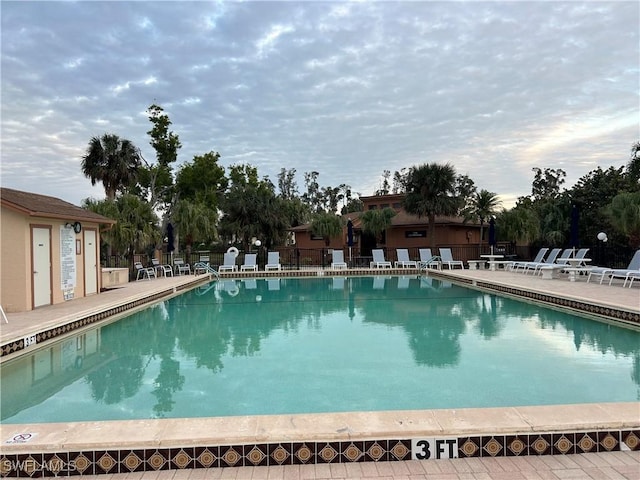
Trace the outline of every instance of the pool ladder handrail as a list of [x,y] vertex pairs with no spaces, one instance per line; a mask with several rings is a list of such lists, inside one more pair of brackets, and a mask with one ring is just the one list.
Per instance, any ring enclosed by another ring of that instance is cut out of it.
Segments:
[[196,262],[194,265],[194,273],[200,270],[203,270],[208,273],[212,274],[217,278],[215,279],[219,279],[219,273],[212,267],[207,263],[203,262]]

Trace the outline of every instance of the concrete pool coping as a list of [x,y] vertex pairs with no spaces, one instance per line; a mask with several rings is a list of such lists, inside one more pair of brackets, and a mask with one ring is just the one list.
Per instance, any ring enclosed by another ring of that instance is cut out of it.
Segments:
[[[405,460],[411,458],[412,441],[423,438],[456,439],[459,455],[473,457],[506,455],[583,453],[593,451],[638,450],[640,441],[640,402],[472,409],[333,413],[127,421],[89,422],[0,426],[0,438],[3,459],[36,458],[43,462],[52,457],[87,465],[84,473],[115,473],[154,469],[277,464],[281,461],[294,463],[348,461]],[[7,347],[31,335],[40,335],[70,324],[76,330],[105,323],[123,304],[135,309],[208,281],[206,276],[187,276],[134,282],[102,294],[28,312],[8,314],[9,324],[3,324],[0,334],[4,361],[20,353]],[[456,270],[428,273],[482,289],[514,289],[533,292],[541,298],[551,297],[597,306],[594,316],[613,310],[632,315],[622,323],[633,324],[634,315],[640,315],[640,303],[636,289],[569,281],[565,279],[547,280],[506,272]],[[404,269],[380,271],[365,269],[346,272],[352,275],[416,275],[417,271]],[[269,272],[269,277],[316,276],[318,271]],[[39,339],[38,344],[56,341],[57,334]],[[33,435],[24,442],[9,443],[12,439]],[[252,277],[256,275],[225,274],[232,278]],[[63,329],[58,335],[66,335],[70,328]],[[517,296],[517,292],[495,292]],[[88,317],[95,320],[83,324]],[[574,309],[574,303],[564,307]]]

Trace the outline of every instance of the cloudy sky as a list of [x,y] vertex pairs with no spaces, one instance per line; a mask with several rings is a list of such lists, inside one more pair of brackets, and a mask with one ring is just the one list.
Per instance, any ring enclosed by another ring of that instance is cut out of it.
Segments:
[[458,173],[470,175],[478,187],[498,193],[508,207],[517,196],[530,194],[534,167],[565,169],[569,186],[596,167],[626,166],[632,144],[639,140],[640,98],[639,5],[637,1],[575,2],[448,2],[320,2],[56,1],[1,1],[1,186],[52,195],[77,204],[87,197],[105,198],[101,183],[94,187],[80,172],[80,161],[91,137],[111,133],[132,141],[149,161],[155,158],[146,133],[151,127],[146,110],[154,102],[163,107],[181,141],[179,164],[210,151],[220,152],[222,166],[248,162],[276,183],[281,168],[296,169],[300,194],[304,191],[303,172],[318,171],[320,186],[350,185],[360,195],[370,195],[380,186],[383,170],[396,171],[424,163],[451,163]]

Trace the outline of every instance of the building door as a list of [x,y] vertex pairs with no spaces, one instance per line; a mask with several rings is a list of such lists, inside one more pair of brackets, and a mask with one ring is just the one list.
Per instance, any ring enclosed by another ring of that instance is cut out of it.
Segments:
[[50,229],[37,227],[32,229],[32,263],[33,267],[32,272],[33,302],[33,308],[51,304],[51,236]]
[[84,230],[84,275],[85,295],[97,294],[97,287],[98,283],[97,278],[98,273],[97,270],[97,259],[96,236],[96,230]]

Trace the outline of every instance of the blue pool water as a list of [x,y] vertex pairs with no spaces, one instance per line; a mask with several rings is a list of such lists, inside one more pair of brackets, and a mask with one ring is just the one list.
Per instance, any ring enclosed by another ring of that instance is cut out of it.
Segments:
[[209,284],[104,326],[74,336],[2,365],[0,410],[3,423],[17,423],[323,412],[481,407],[631,401],[640,399],[640,333],[424,277],[369,277],[235,280]]

